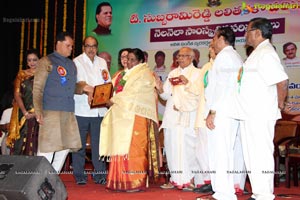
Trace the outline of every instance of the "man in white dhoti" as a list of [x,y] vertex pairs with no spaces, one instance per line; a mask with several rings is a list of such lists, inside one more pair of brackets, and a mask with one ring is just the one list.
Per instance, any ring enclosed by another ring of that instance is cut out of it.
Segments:
[[242,146],[246,167],[251,184],[253,194],[249,200],[272,200],[275,198],[274,193],[274,159],[273,155],[274,149],[273,141],[274,135],[274,127],[277,119],[281,118],[280,110],[284,110],[284,102],[287,95],[287,76],[276,52],[273,46],[270,42],[272,35],[272,26],[269,20],[262,18],[254,18],[249,22],[245,36],[247,45],[254,47],[253,51],[247,59],[240,71],[238,78],[239,87],[235,94],[236,100],[235,109],[233,114],[235,118],[240,119]]
[[168,77],[163,86],[159,87],[158,91],[162,99],[167,100],[166,109],[163,118],[162,124],[160,128],[164,128],[164,142],[166,153],[167,161],[171,176],[170,181],[171,184],[163,186],[163,188],[168,188],[176,186],[179,189],[188,188],[193,188],[193,179],[195,174],[193,172],[198,169],[195,154],[196,139],[195,124],[195,120],[200,98],[200,87],[197,83],[197,81],[200,77],[200,70],[194,67],[192,62],[194,58],[194,53],[192,49],[187,47],[182,47],[177,56],[177,62],[179,63],[179,67],[173,70],[169,73]]
[[235,194],[234,183],[234,146],[239,124],[237,120],[233,119],[229,115],[231,109],[232,97],[233,93],[237,87],[236,80],[239,70],[243,62],[241,57],[234,49],[235,35],[231,28],[227,27],[222,27],[217,30],[213,39],[213,46],[216,54],[217,54],[212,67],[208,74],[208,84],[205,91],[206,103],[206,113],[208,113],[206,120],[208,139],[208,145],[209,165],[211,173],[211,181],[214,193],[213,196],[207,199],[232,200],[236,200],[237,198]]

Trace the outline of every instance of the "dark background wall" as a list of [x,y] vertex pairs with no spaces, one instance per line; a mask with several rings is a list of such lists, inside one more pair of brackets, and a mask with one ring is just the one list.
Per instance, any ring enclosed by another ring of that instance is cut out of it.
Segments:
[[12,83],[17,73],[19,66],[20,39],[21,26],[21,22],[15,22],[11,23],[6,20],[12,19],[16,20],[20,18],[40,18],[44,15],[43,8],[43,1],[32,0],[24,1],[15,1],[9,0],[7,1],[1,1],[2,16],[1,23],[1,30],[2,34],[1,41],[2,46],[1,59],[1,69],[0,78],[1,82],[0,87],[0,95],[2,107],[7,105],[4,105],[8,99],[7,94],[11,95],[12,91],[13,85]]
[[[24,1],[20,0],[5,0],[0,3],[2,19],[1,20],[1,30],[2,34],[1,41],[1,67],[0,78],[1,82],[0,87],[0,103],[1,105],[0,112],[10,104],[10,100],[13,92],[13,82],[20,67],[20,54],[25,53],[28,48],[32,48],[35,40],[36,46],[42,56],[54,51],[54,46],[55,36],[57,32],[63,31],[64,17],[66,18],[66,31],[70,32],[74,37],[75,43],[72,58],[78,55],[82,52],[81,44],[85,32],[83,29],[84,10],[85,0],[77,0],[67,1],[67,5],[64,5],[64,0],[28,0]],[[37,26],[37,30],[34,37],[34,28],[33,21],[34,19],[38,21]],[[21,39],[22,31],[22,19],[25,23],[23,35],[24,35],[23,40]],[[45,11],[48,11],[48,19],[45,18]],[[26,63],[22,62],[23,69],[26,69]],[[45,31],[45,25],[47,22],[48,29]],[[46,34],[47,36],[46,45],[44,40]],[[24,62],[24,56],[21,56]],[[66,6],[66,10],[64,10],[64,6]]]

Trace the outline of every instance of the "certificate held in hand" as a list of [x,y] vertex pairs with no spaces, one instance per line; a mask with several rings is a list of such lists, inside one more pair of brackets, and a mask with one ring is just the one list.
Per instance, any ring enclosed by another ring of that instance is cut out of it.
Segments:
[[169,80],[173,86],[182,84],[182,80],[178,77],[172,77],[174,78],[169,78]]
[[106,104],[112,96],[113,91],[113,87],[112,83],[106,83],[104,84],[95,86],[94,88],[93,99],[90,106],[91,108],[104,107],[106,106]]

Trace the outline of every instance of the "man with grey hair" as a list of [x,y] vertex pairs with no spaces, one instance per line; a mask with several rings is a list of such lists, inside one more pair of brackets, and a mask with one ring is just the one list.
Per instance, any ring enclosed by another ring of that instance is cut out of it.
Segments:
[[192,191],[194,187],[193,180],[195,173],[192,173],[198,169],[199,169],[197,165],[195,148],[197,140],[196,139],[196,130],[195,132],[197,110],[200,98],[200,91],[201,89],[198,83],[200,78],[200,69],[194,67],[192,62],[195,55],[192,49],[188,47],[182,47],[177,55],[177,61],[180,66],[176,68],[169,73],[167,78],[163,85],[158,86],[158,92],[161,98],[167,101],[162,123],[160,128],[164,128],[164,142],[168,166],[171,174],[170,183],[160,186],[165,189],[176,187],[182,189]]

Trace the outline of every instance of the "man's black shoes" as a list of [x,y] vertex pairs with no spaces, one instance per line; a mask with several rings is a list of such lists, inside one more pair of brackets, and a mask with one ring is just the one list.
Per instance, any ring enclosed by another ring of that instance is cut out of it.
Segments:
[[193,192],[198,193],[206,193],[213,192],[212,187],[212,185],[210,184],[205,184],[203,185],[199,188],[195,188],[194,187]]
[[106,183],[106,179],[104,178],[102,178],[96,181],[96,180],[93,181],[97,184],[105,185]]

